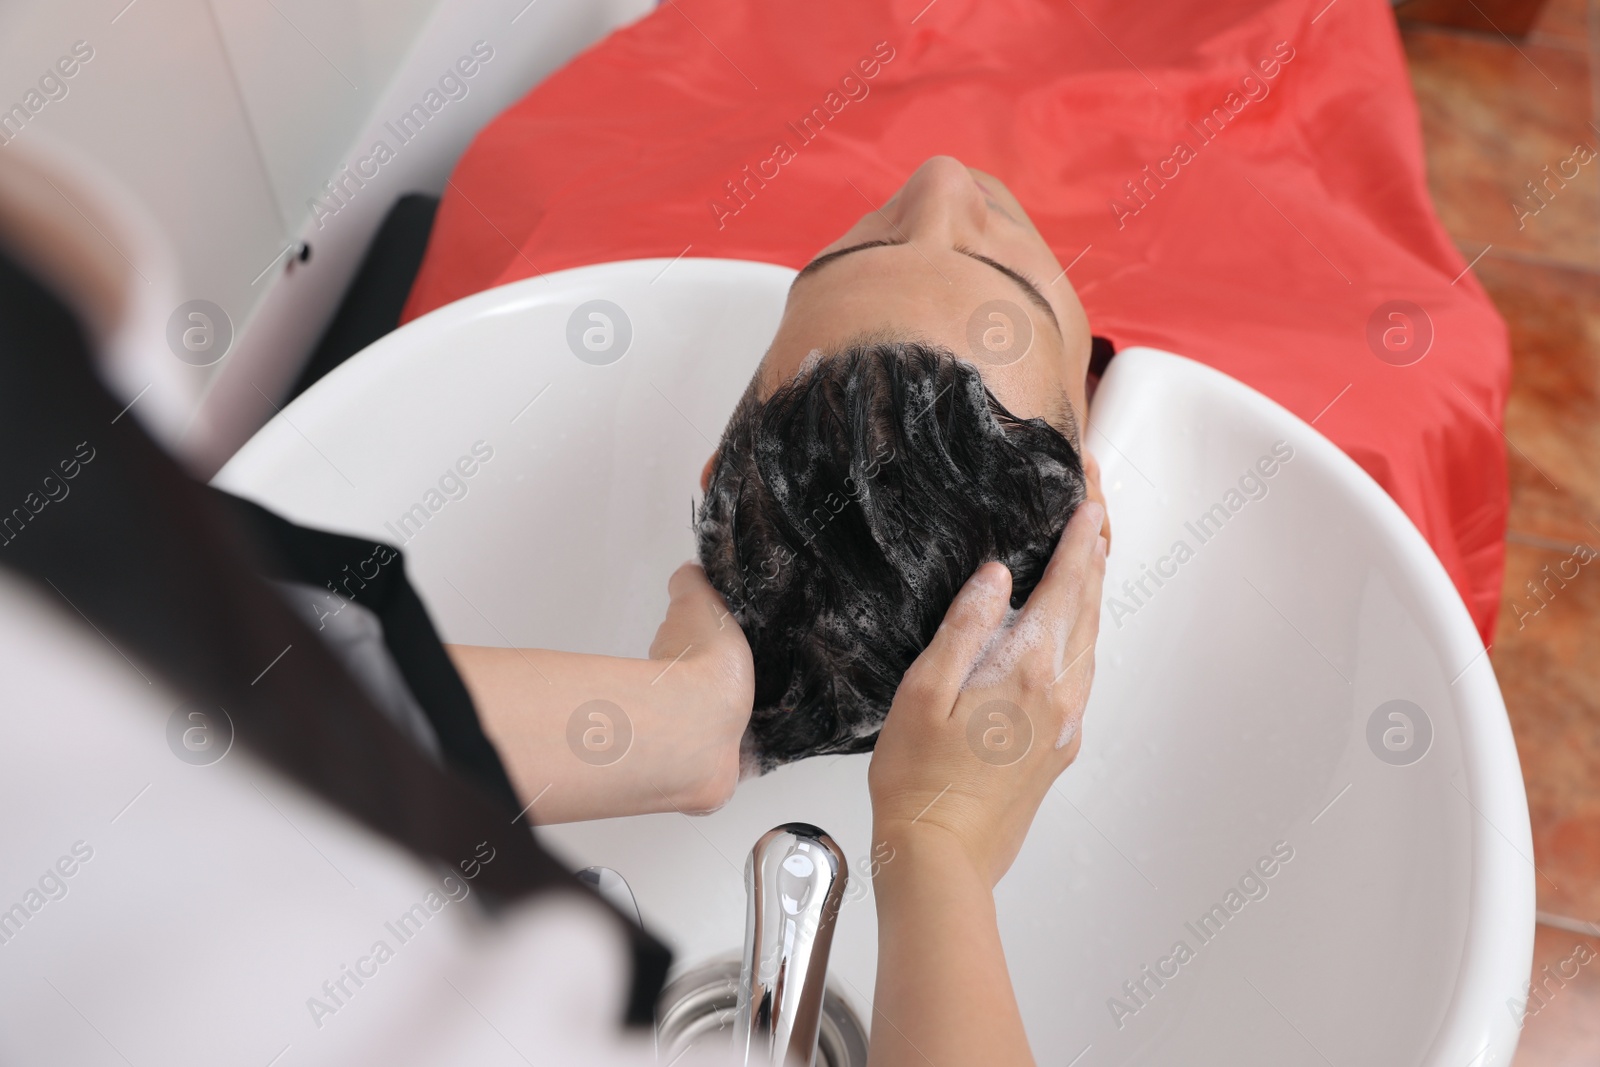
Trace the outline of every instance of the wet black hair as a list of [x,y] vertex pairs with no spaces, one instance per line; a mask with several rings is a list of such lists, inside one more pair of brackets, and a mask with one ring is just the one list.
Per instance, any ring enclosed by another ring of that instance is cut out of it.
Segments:
[[755,705],[744,748],[746,769],[761,772],[810,755],[870,751],[904,673],[930,640],[957,592],[982,563],[999,559],[1013,574],[1012,607],[1019,607],[1035,587],[1070,516],[1087,494],[1070,406],[1062,398],[1060,428],[1043,418],[1017,419],[987,390],[976,367],[943,348],[911,340],[866,340],[835,354],[808,360],[797,375],[761,401],[754,383],[726,426],[695,523],[700,561],[747,636],[755,659]]

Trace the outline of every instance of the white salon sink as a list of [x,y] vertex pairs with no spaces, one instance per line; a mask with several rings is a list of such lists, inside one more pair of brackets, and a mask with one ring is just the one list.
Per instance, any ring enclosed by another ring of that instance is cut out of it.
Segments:
[[[998,899],[1007,954],[1037,1059],[1058,1067],[1132,1064],[1482,1067],[1509,1063],[1518,1029],[1506,1003],[1522,994],[1531,958],[1534,905],[1532,850],[1523,784],[1498,686],[1467,613],[1434,555],[1398,507],[1352,462],[1301,420],[1230,378],[1172,354],[1137,348],[1119,353],[1096,398],[1088,443],[1101,460],[1114,530],[1095,684],[1081,756],[1050,795]],[[297,520],[395,541],[398,519],[421,503],[426,522],[405,547],[411,573],[447,640],[643,655],[666,606],[665,577],[694,551],[688,525],[701,467],[777,323],[791,270],[755,263],[691,259],[605,264],[516,283],[450,305],[386,337],[329,375],[260,431],[215,479]],[[870,851],[865,755],[807,761],[743,785],[727,808],[708,818],[660,815],[549,828],[542,833],[576,865],[608,865],[630,881],[646,922],[673,944],[685,968],[737,950],[743,933],[743,858],[763,830],[796,819],[828,829],[852,860],[854,883],[835,938],[831,976],[867,1019],[875,964],[875,917],[863,868]],[[429,492],[477,441],[492,449],[457,500]],[[624,308],[632,336],[620,359],[621,319],[569,319],[591,299]],[[1281,441],[1272,476],[1228,494]],[[1196,932],[1216,904],[1220,933]],[[1244,878],[1260,862],[1272,877]]]

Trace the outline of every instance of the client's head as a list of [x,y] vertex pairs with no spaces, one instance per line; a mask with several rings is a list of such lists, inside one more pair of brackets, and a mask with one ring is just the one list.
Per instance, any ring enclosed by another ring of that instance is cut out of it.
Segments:
[[747,770],[763,771],[806,755],[870,750],[905,670],[930,640],[956,593],[979,565],[998,558],[1012,571],[1014,608],[1032,592],[1070,515],[1085,498],[1099,497],[1098,468],[1080,444],[1090,337],[1083,311],[1050,250],[1009,192],[993,179],[944,156],[925,163],[881,210],[870,212],[796,277],[777,335],[706,468],[697,532],[701,562],[750,640],[756,672],[755,712],[746,739]]

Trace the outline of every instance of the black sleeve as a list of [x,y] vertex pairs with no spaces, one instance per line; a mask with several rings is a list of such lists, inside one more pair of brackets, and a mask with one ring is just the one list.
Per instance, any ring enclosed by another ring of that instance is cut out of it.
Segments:
[[407,579],[402,552],[386,544],[299,526],[252,502],[211,489],[221,508],[230,512],[256,548],[263,577],[304,582],[366,607],[379,618],[386,647],[432,726],[446,761],[514,811],[521,807],[498,754],[484,732],[464,684],[443,647],[424,606]]
[[[121,407],[95,376],[87,334],[70,308],[0,247],[0,561],[85,622],[142,673],[159,677],[189,701],[226,709],[237,741],[306,789],[403,848],[455,870],[485,842],[495,849],[495,861],[482,865],[475,885],[483,902],[519,900],[546,890],[588,891],[530,833],[466,694],[399,566],[376,597],[389,615],[418,689],[428,692],[452,754],[446,767],[433,762],[380,711],[262,576],[296,558],[315,575],[366,543],[333,535],[300,536],[252,506],[228,501],[189,478]],[[635,968],[626,1022],[647,1026],[671,960],[666,947],[617,914],[633,944]]]

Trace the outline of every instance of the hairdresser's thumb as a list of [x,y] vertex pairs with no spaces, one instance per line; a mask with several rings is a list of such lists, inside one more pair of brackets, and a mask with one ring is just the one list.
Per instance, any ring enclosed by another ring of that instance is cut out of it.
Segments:
[[991,561],[978,568],[955,597],[933,638],[907,671],[902,681],[901,691],[915,693],[932,708],[947,714],[956,700],[963,682],[973,669],[990,638],[1004,621],[1012,585],[1011,573],[1002,563]]
[[670,599],[666,617],[658,629],[650,650],[652,659],[672,659],[698,652],[740,652],[747,661],[750,654],[742,631],[721,596],[709,582],[702,567],[691,560],[680,566],[669,579],[668,588]]

